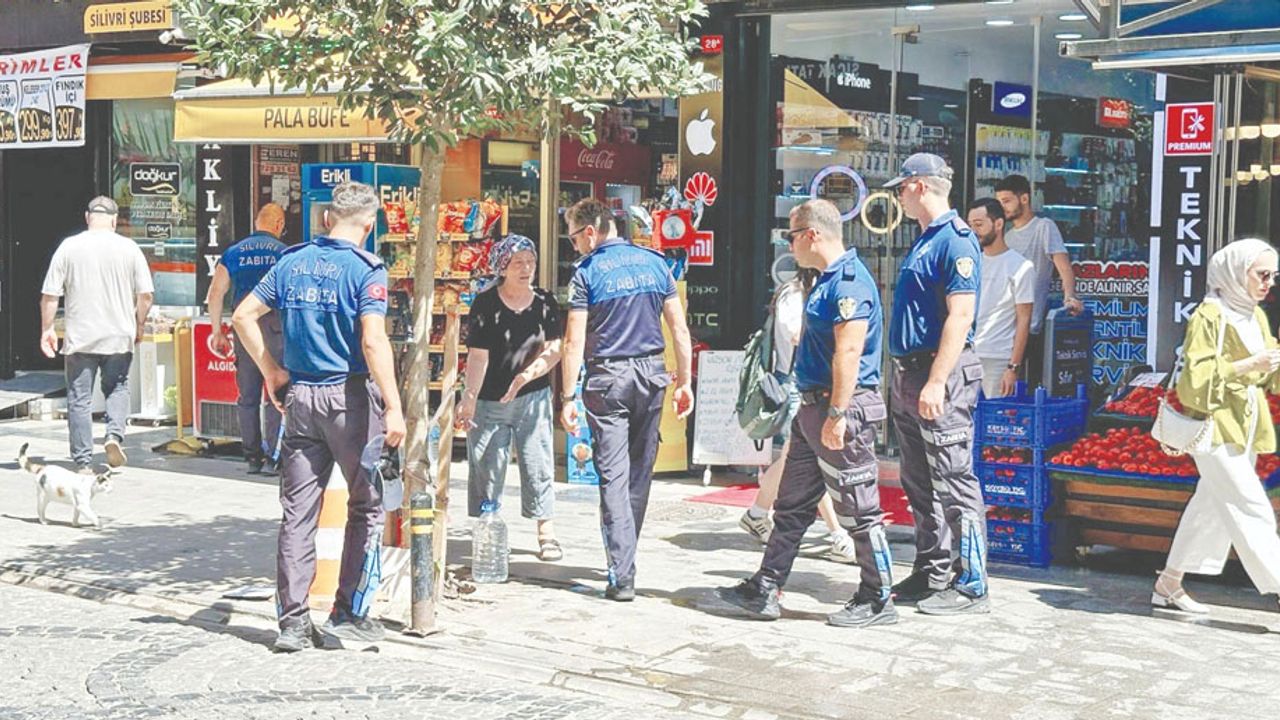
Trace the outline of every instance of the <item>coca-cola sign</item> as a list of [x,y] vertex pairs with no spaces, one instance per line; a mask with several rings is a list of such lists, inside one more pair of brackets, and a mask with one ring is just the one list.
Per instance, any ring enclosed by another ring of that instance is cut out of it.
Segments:
[[603,149],[595,149],[583,148],[578,155],[577,161],[579,167],[596,170],[614,170],[617,154],[615,151]]

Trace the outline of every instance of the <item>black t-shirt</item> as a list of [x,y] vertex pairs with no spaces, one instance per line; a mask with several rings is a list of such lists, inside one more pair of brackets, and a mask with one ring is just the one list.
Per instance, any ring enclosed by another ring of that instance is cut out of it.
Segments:
[[[479,396],[482,400],[499,401],[506,393],[514,377],[538,356],[545,344],[562,336],[562,320],[557,302],[551,294],[535,287],[533,301],[528,308],[518,313],[514,312],[503,302],[496,287],[478,294],[470,308],[467,346],[488,351],[488,365]],[[524,386],[518,395],[523,396],[550,386],[549,372]]]

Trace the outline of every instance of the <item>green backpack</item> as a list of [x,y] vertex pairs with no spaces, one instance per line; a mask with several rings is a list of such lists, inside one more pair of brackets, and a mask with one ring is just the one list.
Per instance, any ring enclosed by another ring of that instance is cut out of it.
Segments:
[[764,442],[780,434],[791,422],[798,408],[795,399],[792,380],[781,381],[774,375],[774,313],[772,309],[762,328],[753,335],[745,347],[745,355],[739,378],[739,391],[735,410],[740,426],[751,439],[755,441],[757,449],[763,448]]

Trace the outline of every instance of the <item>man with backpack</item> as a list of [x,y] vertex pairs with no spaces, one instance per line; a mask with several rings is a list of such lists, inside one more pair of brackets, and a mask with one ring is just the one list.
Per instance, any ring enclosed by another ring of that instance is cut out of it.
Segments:
[[887,418],[885,403],[879,393],[883,315],[876,283],[854,249],[844,250],[840,212],[830,201],[813,199],[792,209],[788,234],[798,264],[823,271],[805,303],[804,324],[793,368],[802,403],[792,424],[792,437],[774,515],[774,526],[759,571],[735,587],[720,589],[719,596],[754,619],[773,620],[781,616],[780,596],[806,530],[812,524],[821,496],[831,493],[839,519],[853,536],[862,578],[857,592],[843,609],[828,616],[828,624],[844,627],[863,627],[897,622],[898,617],[891,598],[891,557],[883,529],[878,488],[878,463],[874,452],[875,424]]

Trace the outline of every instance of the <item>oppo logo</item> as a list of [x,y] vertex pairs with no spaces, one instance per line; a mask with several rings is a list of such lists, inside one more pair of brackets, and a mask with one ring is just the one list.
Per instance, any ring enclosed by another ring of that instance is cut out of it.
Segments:
[[1023,105],[1027,100],[1026,94],[1019,92],[1014,92],[1003,96],[1000,100],[1000,105],[1007,109],[1014,109]]

